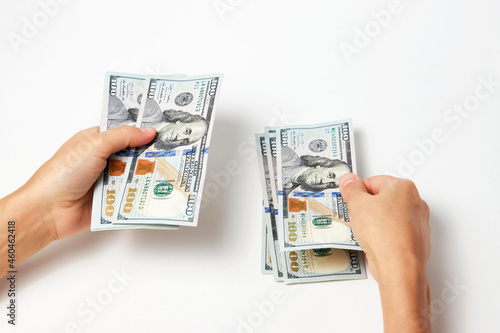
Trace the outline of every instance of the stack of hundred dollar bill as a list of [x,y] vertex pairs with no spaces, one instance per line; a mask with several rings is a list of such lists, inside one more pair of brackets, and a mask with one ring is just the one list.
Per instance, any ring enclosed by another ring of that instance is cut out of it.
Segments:
[[101,124],[100,128],[101,132],[123,125],[156,128],[157,134],[154,140],[146,146],[126,149],[112,155],[94,189],[91,231],[140,228],[155,229],[177,229],[181,226],[196,226],[198,220],[210,139],[214,121],[216,100],[219,94],[222,75],[218,74],[198,76],[175,75],[171,76],[148,76],[119,73],[106,73]]
[[329,123],[303,126],[289,126],[266,128],[264,134],[256,134],[263,198],[262,253],[262,273],[273,274],[275,280],[287,283],[295,283],[366,278],[364,258],[349,226],[349,214],[339,189],[339,180],[342,175],[351,172],[356,173],[354,142],[351,120],[346,120]]

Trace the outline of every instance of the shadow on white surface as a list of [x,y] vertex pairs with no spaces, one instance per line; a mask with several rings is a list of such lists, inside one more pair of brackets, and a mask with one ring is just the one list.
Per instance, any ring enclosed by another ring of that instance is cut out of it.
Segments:
[[449,263],[450,253],[448,252],[446,239],[451,237],[446,233],[450,231],[445,224],[452,224],[452,221],[444,221],[441,214],[433,214],[432,207],[432,203],[428,202],[431,209],[430,223],[431,227],[431,256],[426,266],[426,270],[431,290],[432,329],[436,332],[444,332],[449,331],[449,328],[454,326],[452,323],[456,321],[451,312],[445,309],[458,300],[461,293],[459,290],[449,288],[457,277],[452,275],[451,264]]
[[[227,246],[224,239],[226,235],[231,236],[228,203],[236,198],[231,198],[229,191],[238,190],[235,186],[236,177],[231,177],[227,185],[219,191],[218,195],[209,199],[209,204],[201,209],[198,227],[182,227],[178,231],[160,230],[122,230],[91,232],[87,230],[78,235],[53,243],[19,266],[18,273],[19,279],[22,279],[23,289],[27,288],[38,280],[42,280],[46,277],[52,275],[82,257],[97,256],[110,250],[110,248],[124,240],[127,244],[130,253],[137,253],[138,257],[151,256],[160,256],[167,251],[178,253],[189,258],[190,254],[198,256],[207,251],[222,251]],[[229,161],[237,158],[235,138],[242,134],[241,127],[237,122],[218,117],[216,126],[217,130],[213,131],[208,162],[207,173],[216,173],[225,168]],[[8,281],[1,279],[0,284],[1,299],[7,295]],[[81,269],[92,269],[92,267],[82,267]],[[207,176],[206,182],[211,181]]]
[[357,174],[363,179],[367,178],[367,170],[365,166],[369,163],[363,163],[363,161],[368,161],[368,155],[366,152],[368,145],[362,143],[366,142],[366,134],[358,130],[354,130],[355,148],[356,158]]

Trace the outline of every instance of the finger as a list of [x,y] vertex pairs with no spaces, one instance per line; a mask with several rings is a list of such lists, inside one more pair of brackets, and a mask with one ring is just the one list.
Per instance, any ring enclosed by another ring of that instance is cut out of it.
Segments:
[[395,177],[384,175],[378,175],[380,176],[375,176],[368,178],[364,180],[364,184],[370,194],[376,195],[392,184],[397,178]]
[[129,147],[136,147],[144,145],[152,141],[156,134],[156,130],[151,127],[139,128],[128,126],[121,126],[116,128],[109,130],[99,134],[100,138],[98,143],[100,152],[107,157],[113,153]]
[[359,194],[369,194],[369,193],[363,182],[360,177],[354,174],[350,173],[342,176],[340,180],[340,188],[341,194],[347,205],[351,204]]

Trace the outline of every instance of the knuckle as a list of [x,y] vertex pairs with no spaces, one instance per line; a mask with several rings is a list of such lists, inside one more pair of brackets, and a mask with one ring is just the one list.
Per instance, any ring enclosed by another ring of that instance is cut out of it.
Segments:
[[88,139],[90,140],[94,137],[99,133],[99,127],[95,126],[95,127],[88,128],[80,131],[75,134],[75,137]]
[[430,209],[427,203],[423,200],[421,200],[424,212],[425,212],[426,216],[429,216],[430,214]]
[[102,147],[106,139],[104,135],[96,135],[92,140],[93,144],[97,147]]
[[124,135],[130,135],[134,133],[136,129],[137,128],[127,125],[123,125],[119,127],[116,129]]
[[409,190],[416,189],[416,185],[415,184],[412,180],[406,179],[402,180],[402,182],[403,186]]
[[398,181],[398,185],[397,186],[399,191],[400,191],[405,195],[411,198],[420,198],[419,195],[417,188],[414,182],[408,179],[402,179]]

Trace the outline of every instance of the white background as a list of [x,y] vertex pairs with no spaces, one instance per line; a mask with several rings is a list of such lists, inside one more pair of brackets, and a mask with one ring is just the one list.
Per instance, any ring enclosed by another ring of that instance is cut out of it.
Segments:
[[[41,3],[32,0],[4,2],[0,15],[1,81],[2,108],[0,125],[2,198],[18,188],[76,131],[99,124],[104,73],[108,71],[147,73],[225,74],[212,138],[206,183],[220,189],[201,212],[199,227],[170,231],[135,230],[85,233],[52,244],[18,267],[18,325],[13,329],[6,322],[7,282],[0,282],[0,326],[2,332],[62,332],[74,322],[79,332],[235,332],[242,321],[253,324],[240,332],[382,332],[382,318],[377,284],[371,275],[367,280],[285,286],[260,273],[261,192],[252,136],[266,125],[315,123],[353,117],[360,177],[385,173],[406,176],[414,180],[431,209],[432,254],[427,266],[432,292],[435,332],[489,332],[498,330],[495,305],[500,297],[498,285],[499,219],[500,86],[496,86],[465,118],[448,112],[455,104],[474,103],[476,88],[486,94],[481,77],[500,83],[500,3],[493,1],[461,1],[401,0],[398,11],[382,29],[371,12],[387,9],[389,1],[209,1],[72,1],[59,5],[56,13],[45,21]],[[123,270],[134,279],[92,316],[87,300],[104,295],[115,273]],[[220,174],[232,160],[242,168],[223,189],[213,176]],[[41,26],[16,47],[9,39],[22,37],[22,28],[34,19]],[[282,301],[262,315],[255,304],[268,303],[273,292],[283,292]],[[445,141],[427,145],[427,155],[415,142],[428,142],[436,128],[444,131]],[[346,57],[340,47],[358,47],[356,53]],[[372,29],[365,46],[358,30]],[[453,293],[449,285],[460,285]]]

